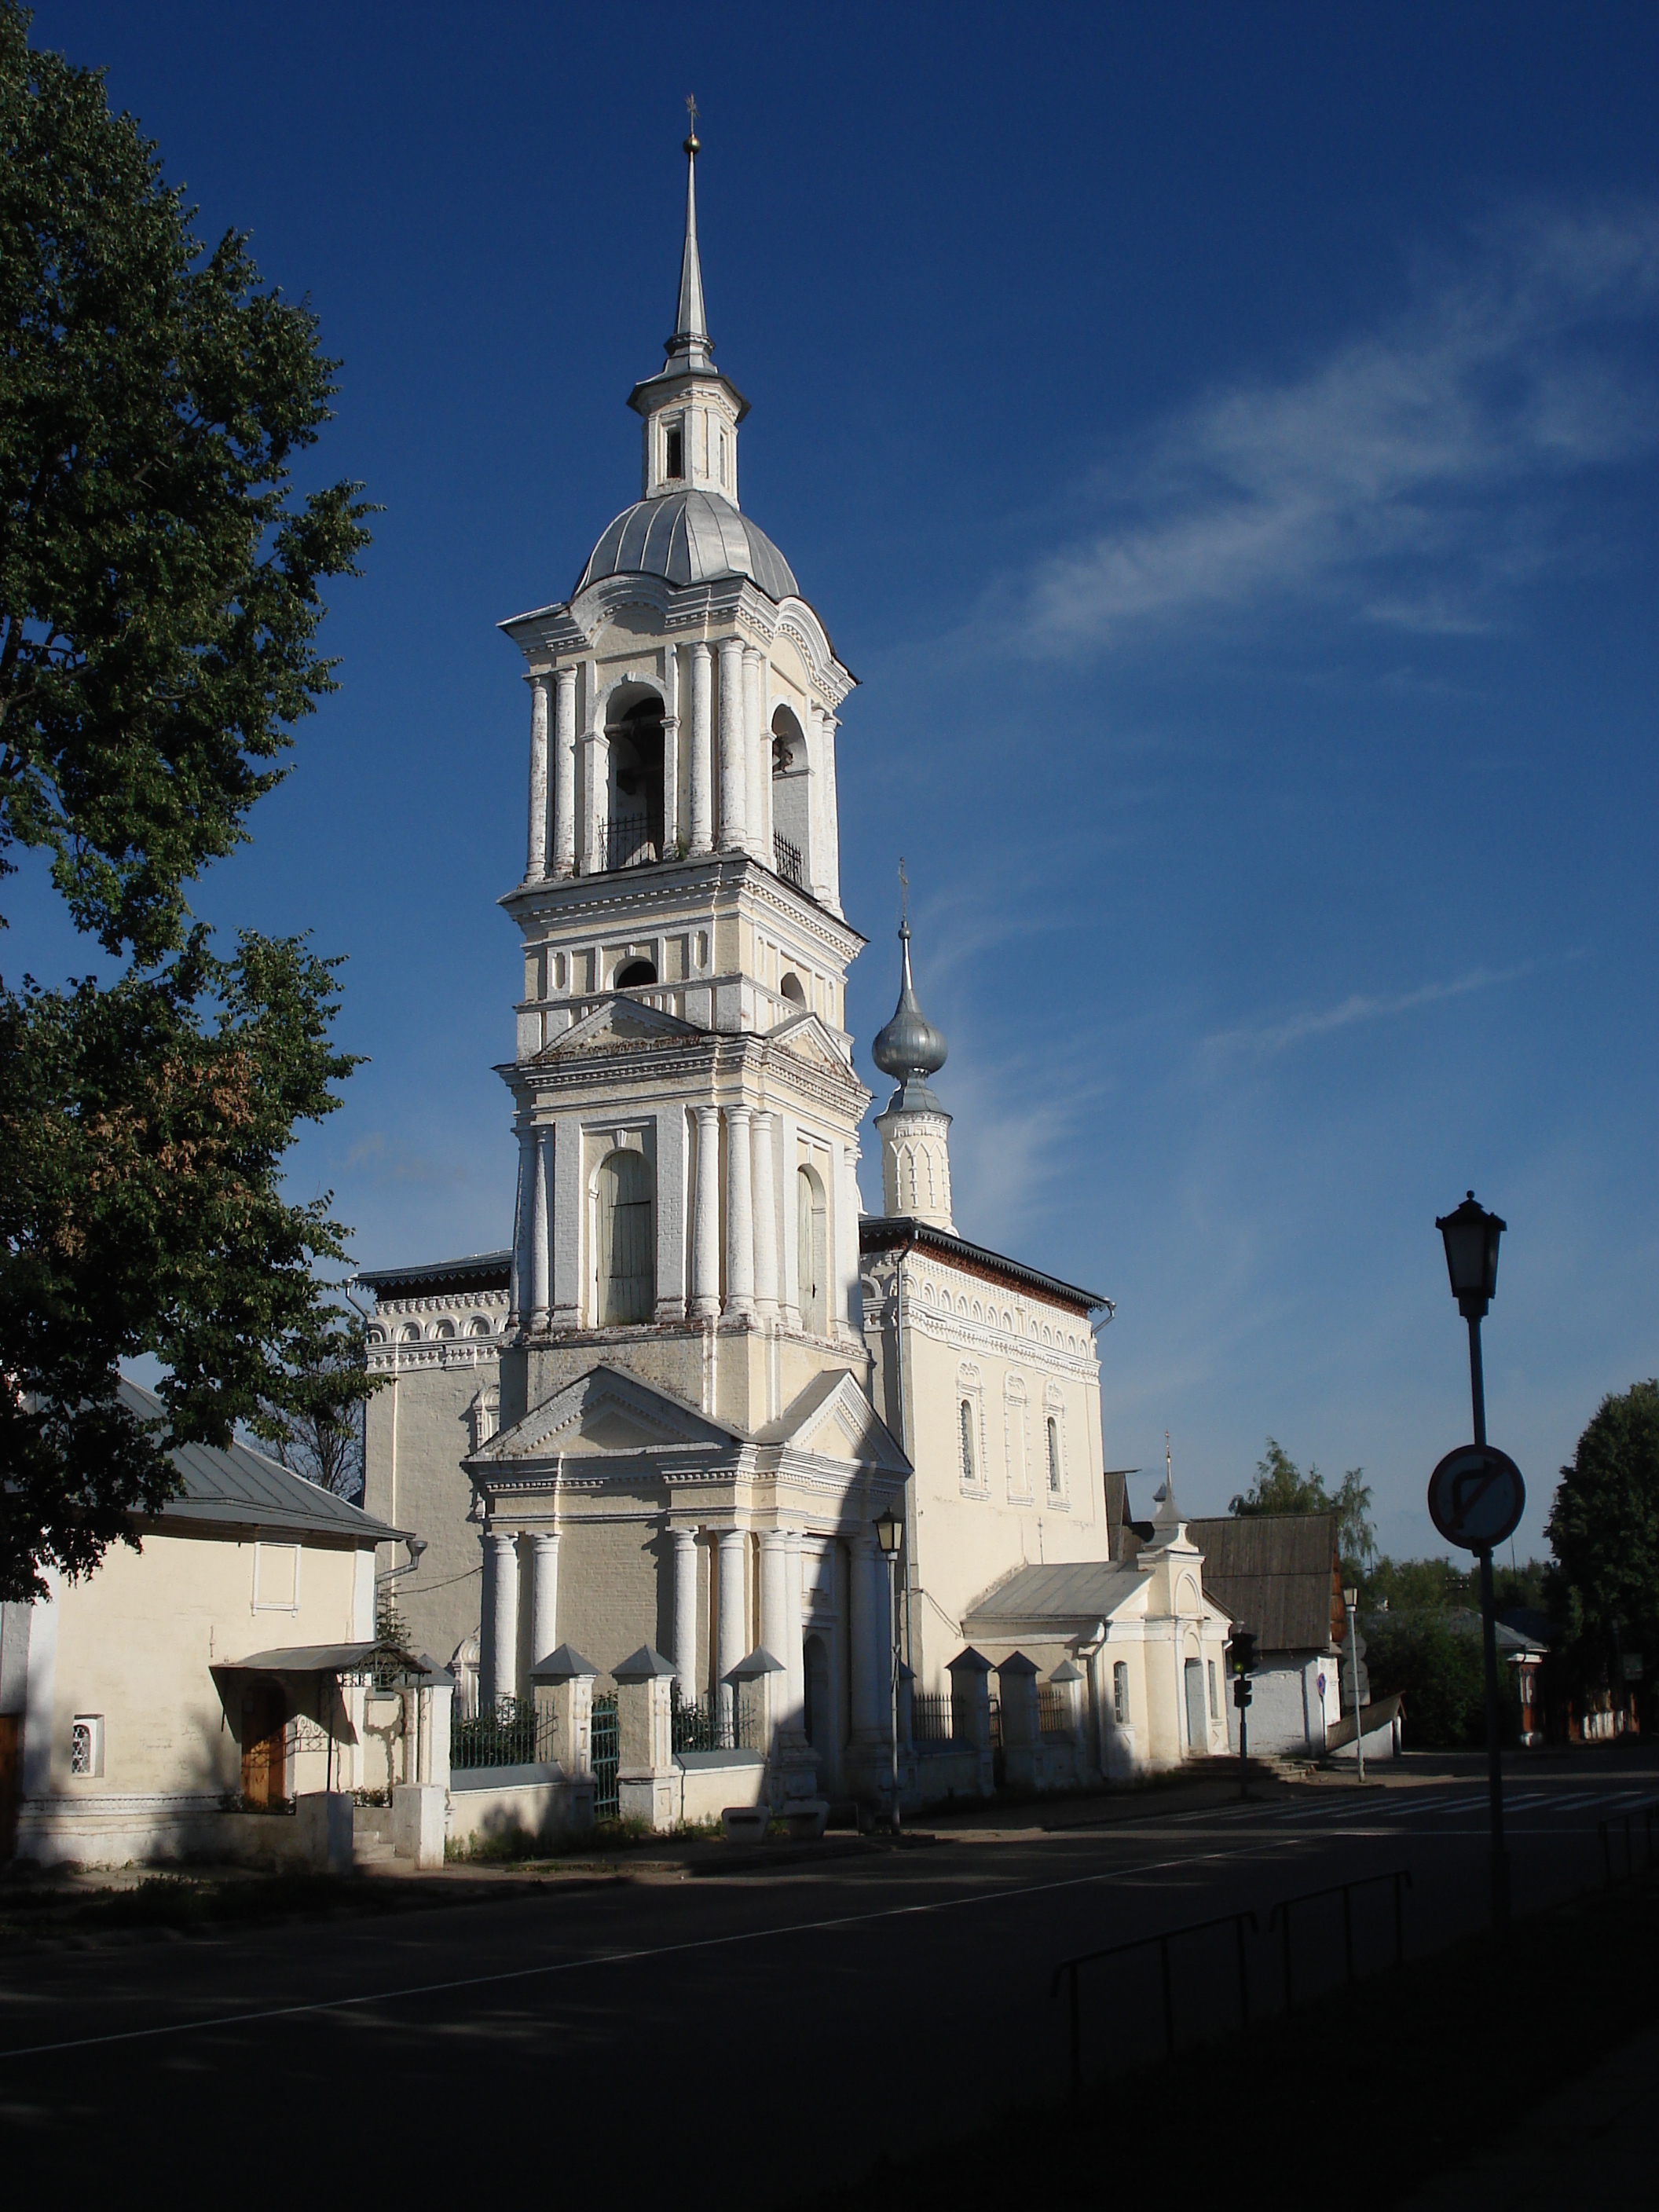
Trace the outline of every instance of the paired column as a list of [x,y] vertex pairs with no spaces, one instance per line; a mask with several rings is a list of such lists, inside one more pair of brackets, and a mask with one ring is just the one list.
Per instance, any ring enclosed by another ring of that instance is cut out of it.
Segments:
[[766,1678],[769,1708],[769,1749],[775,1753],[781,1729],[787,1724],[789,1628],[787,1601],[788,1539],[785,1530],[769,1530],[760,1534],[761,1565],[761,1609],[760,1644],[784,1667],[784,1674]]
[[671,644],[664,649],[664,755],[663,778],[664,821],[661,855],[665,860],[674,857],[680,832],[678,799],[679,690],[679,665],[678,649]]
[[532,702],[532,735],[529,769],[527,880],[538,881],[546,878],[548,861],[549,731],[549,678],[538,675],[530,678]]
[[786,1532],[787,1555],[786,1616],[787,1650],[776,1654],[783,1662],[786,1668],[784,1726],[793,1738],[805,1741],[804,1648],[802,1607],[802,1534],[795,1528]]
[[763,750],[761,742],[763,655],[756,647],[744,647],[743,653],[744,750],[745,767],[745,800],[749,851],[769,868],[775,859],[764,830],[765,797],[763,782]]
[[516,1536],[491,1529],[484,1537],[483,1578],[485,1603],[483,1618],[488,1632],[488,1650],[483,1654],[484,1694],[493,1712],[496,1699],[517,1694],[518,1565]]
[[719,1316],[720,1298],[719,1108],[700,1105],[695,1109],[696,1125],[692,1267],[692,1310],[694,1316],[709,1318]]
[[553,747],[553,847],[554,872],[564,878],[576,873],[575,807],[575,713],[576,670],[569,668],[557,671],[554,679],[555,690]]
[[519,1132],[520,1154],[514,1230],[514,1280],[509,1326],[521,1328],[528,1324],[533,1304],[532,1284],[538,1144],[535,1127],[525,1125]]
[[586,748],[585,808],[584,872],[602,872],[607,866],[608,796],[610,742],[603,728],[590,732],[584,741]]
[[676,1526],[669,1531],[672,1550],[672,1656],[682,1702],[691,1702],[696,1695],[698,1562],[696,1530]]
[[744,647],[738,638],[721,639],[719,645],[720,850],[738,852],[747,844],[746,773],[744,742]]
[[718,1594],[715,1673],[719,1715],[724,1727],[730,1728],[733,1717],[734,1687],[727,1679],[731,1672],[746,1655],[746,1534],[740,1530],[725,1530],[717,1535]]
[[559,1536],[556,1531],[537,1531],[532,1539],[531,1665],[533,1668],[557,1649],[556,1623]]
[[726,1311],[735,1315],[752,1316],[755,1310],[755,1250],[751,1173],[751,1109],[739,1103],[727,1109],[727,1197]]
[[692,856],[706,854],[714,848],[714,787],[712,747],[712,654],[707,643],[696,643],[691,648],[691,720],[690,773],[690,852]]
[[838,727],[837,717],[826,712],[822,718],[822,781],[821,817],[824,851],[822,872],[830,906],[837,915],[842,912],[839,893],[838,823],[836,765],[836,732]]
[[754,1310],[761,1320],[775,1318],[779,1309],[778,1228],[775,1170],[775,1115],[769,1110],[755,1109],[751,1121],[752,1194],[754,1224]]

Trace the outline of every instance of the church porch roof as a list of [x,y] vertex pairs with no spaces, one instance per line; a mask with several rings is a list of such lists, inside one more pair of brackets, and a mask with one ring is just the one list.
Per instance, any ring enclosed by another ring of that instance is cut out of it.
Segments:
[[1091,1312],[1109,1309],[1114,1302],[1103,1294],[1068,1283],[910,1216],[864,1216],[859,1223],[860,1252],[927,1250],[968,1273],[1033,1292],[1085,1316]]

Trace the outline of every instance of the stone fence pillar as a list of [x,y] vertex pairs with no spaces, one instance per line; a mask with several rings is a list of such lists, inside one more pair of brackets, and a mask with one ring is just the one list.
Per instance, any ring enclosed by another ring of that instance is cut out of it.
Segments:
[[989,1796],[994,1785],[990,1730],[988,1678],[991,1671],[989,1662],[969,1646],[948,1665],[951,1684],[953,1739],[969,1744],[978,1755],[980,1794]]
[[675,1771],[672,1761],[671,1687],[675,1672],[672,1662],[647,1644],[612,1670],[617,1687],[618,1730],[618,1808],[620,1818],[642,1820],[655,1832],[667,1831],[675,1820]]
[[550,1716],[551,1753],[568,1779],[591,1781],[592,1772],[591,1740],[592,1692],[598,1669],[568,1643],[561,1645],[538,1665],[533,1673],[538,1739],[542,1734],[544,1714]]
[[1032,1790],[1037,1785],[1041,1730],[1036,1668],[1033,1662],[1017,1650],[1004,1660],[997,1668],[1001,1717],[1006,1781],[1009,1786]]

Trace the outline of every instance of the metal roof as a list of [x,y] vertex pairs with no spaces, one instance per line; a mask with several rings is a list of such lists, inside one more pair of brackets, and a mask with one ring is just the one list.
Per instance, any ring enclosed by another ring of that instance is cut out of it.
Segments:
[[859,1223],[860,1249],[866,1251],[886,1250],[898,1245],[917,1245],[957,1261],[969,1267],[1038,1291],[1085,1314],[1111,1306],[1114,1302],[1103,1295],[1066,1282],[965,1240],[911,1216],[862,1216]]
[[398,1297],[447,1289],[507,1289],[510,1279],[511,1251],[502,1250],[422,1264],[361,1272],[355,1280],[380,1297]]
[[[234,1529],[331,1539],[368,1548],[404,1534],[239,1442],[223,1449],[189,1442],[170,1447],[167,1455],[184,1482],[182,1492],[165,1503],[158,1517],[162,1522],[185,1522],[228,1532]],[[118,1397],[141,1420],[166,1420],[167,1413],[161,1399],[123,1377],[118,1386]]]
[[1137,1570],[1115,1562],[1096,1561],[1026,1566],[1017,1571],[969,1607],[962,1624],[963,1637],[1006,1641],[1006,1634],[1022,1632],[1027,1624],[1042,1622],[1058,1629],[1073,1626],[1085,1627],[1108,1617],[1125,1596],[1141,1585],[1143,1578]]
[[1204,1556],[1203,1588],[1234,1620],[1254,1632],[1261,1651],[1322,1651],[1342,1638],[1333,1632],[1333,1596],[1336,1589],[1336,1522],[1332,1514],[1241,1515],[1187,1522],[1188,1534]]
[[656,574],[676,585],[691,585],[736,575],[747,577],[774,602],[800,595],[793,574],[773,541],[733,505],[715,493],[690,489],[636,501],[615,519],[601,536],[575,585],[573,599],[590,585],[606,577],[629,574]]

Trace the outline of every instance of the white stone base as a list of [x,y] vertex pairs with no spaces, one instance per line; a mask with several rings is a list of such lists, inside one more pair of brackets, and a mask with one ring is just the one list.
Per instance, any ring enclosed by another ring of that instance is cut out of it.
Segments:
[[426,1870],[440,1868],[444,1864],[447,1792],[438,1785],[398,1785],[392,1791],[392,1836],[395,1857],[412,1861],[418,1869]]

